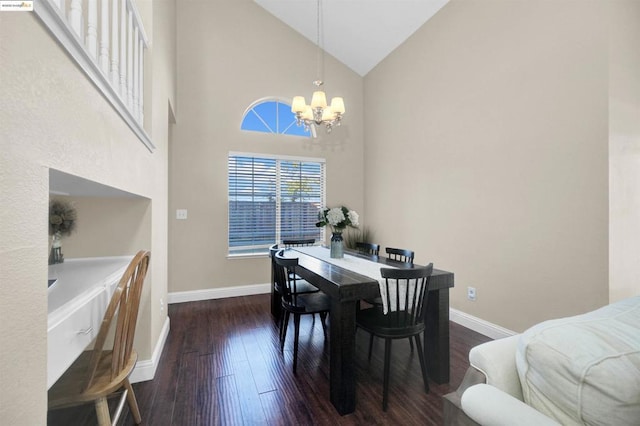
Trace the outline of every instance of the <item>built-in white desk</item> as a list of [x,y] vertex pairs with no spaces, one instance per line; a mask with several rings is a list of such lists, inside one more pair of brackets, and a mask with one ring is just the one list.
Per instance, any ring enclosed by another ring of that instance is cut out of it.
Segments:
[[58,280],[48,288],[48,349],[47,388],[51,387],[96,337],[109,302],[117,285],[133,256],[66,259],[64,263],[49,266],[49,278]]

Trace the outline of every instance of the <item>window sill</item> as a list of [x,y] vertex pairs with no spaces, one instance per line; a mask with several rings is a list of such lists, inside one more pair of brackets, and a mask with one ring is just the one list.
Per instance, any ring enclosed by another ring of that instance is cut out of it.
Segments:
[[227,254],[227,259],[230,260],[253,259],[256,258],[265,258],[269,257],[269,253],[268,252],[266,253],[262,253],[240,254]]

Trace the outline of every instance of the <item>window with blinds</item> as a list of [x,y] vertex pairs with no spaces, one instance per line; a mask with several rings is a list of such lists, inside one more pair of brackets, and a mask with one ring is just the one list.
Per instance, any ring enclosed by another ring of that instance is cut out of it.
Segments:
[[324,228],[317,228],[318,212],[324,204],[325,182],[325,162],[320,159],[301,159],[289,157],[262,156],[250,154],[231,153],[228,158],[229,222],[228,249],[230,255],[267,253],[270,246],[285,239],[302,239],[313,238],[319,241],[323,239]]

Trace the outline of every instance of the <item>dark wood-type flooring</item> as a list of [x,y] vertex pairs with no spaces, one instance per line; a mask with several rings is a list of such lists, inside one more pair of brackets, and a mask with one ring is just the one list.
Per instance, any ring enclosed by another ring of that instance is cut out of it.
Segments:
[[[440,386],[430,381],[430,394],[424,392],[417,351],[411,352],[407,339],[394,341],[393,346],[389,407],[386,413],[382,411],[382,372],[385,343],[377,338],[371,362],[367,361],[368,333],[357,331],[357,407],[354,413],[340,417],[329,400],[329,343],[324,340],[319,317],[315,322],[308,316],[302,317],[297,377],[292,373],[293,325],[291,320],[284,353],[280,353],[277,327],[270,314],[269,295],[249,296],[169,305],[171,328],[154,380],[133,384],[145,425],[423,425],[442,425],[442,396],[459,386],[468,365],[468,351],[474,346],[491,339],[457,324],[450,322],[451,356],[451,382]],[[85,406],[49,411],[48,425],[96,425],[95,411],[91,403]],[[134,425],[126,405],[118,425]]]

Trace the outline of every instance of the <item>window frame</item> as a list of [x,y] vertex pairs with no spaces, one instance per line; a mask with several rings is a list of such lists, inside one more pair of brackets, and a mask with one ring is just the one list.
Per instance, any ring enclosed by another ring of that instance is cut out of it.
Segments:
[[[319,209],[326,205],[326,195],[327,183],[326,162],[326,158],[307,157],[271,154],[233,151],[229,151],[227,157],[227,258],[232,259],[269,256],[268,246],[266,246],[263,252],[260,247],[255,245],[252,252],[240,253],[232,252],[231,239],[231,201],[230,172],[229,167],[231,158],[236,157],[255,158],[269,160],[275,160],[276,164],[275,173],[276,199],[275,220],[275,241],[269,244],[281,244],[282,240],[281,208],[282,204],[282,196],[281,179],[282,175],[281,162],[318,163],[321,168],[321,185],[320,204]],[[317,243],[321,243],[325,238],[325,227],[318,228],[319,236]],[[252,246],[246,246],[248,250]]]
[[[257,100],[253,102],[245,109],[240,122],[240,129],[244,132],[252,132],[262,134],[280,135],[304,138],[315,138],[316,136],[315,128],[313,126],[309,129],[308,134],[287,133],[288,129],[298,124],[294,121],[282,132],[280,132],[280,115],[276,113],[276,127],[275,132],[271,127],[254,109],[262,104],[272,102],[278,103],[287,106],[289,111],[291,110],[292,99],[288,98],[273,96],[269,96]],[[247,129],[243,128],[246,116],[252,112],[264,125],[269,131],[253,129]],[[295,118],[295,113],[291,113]]]

